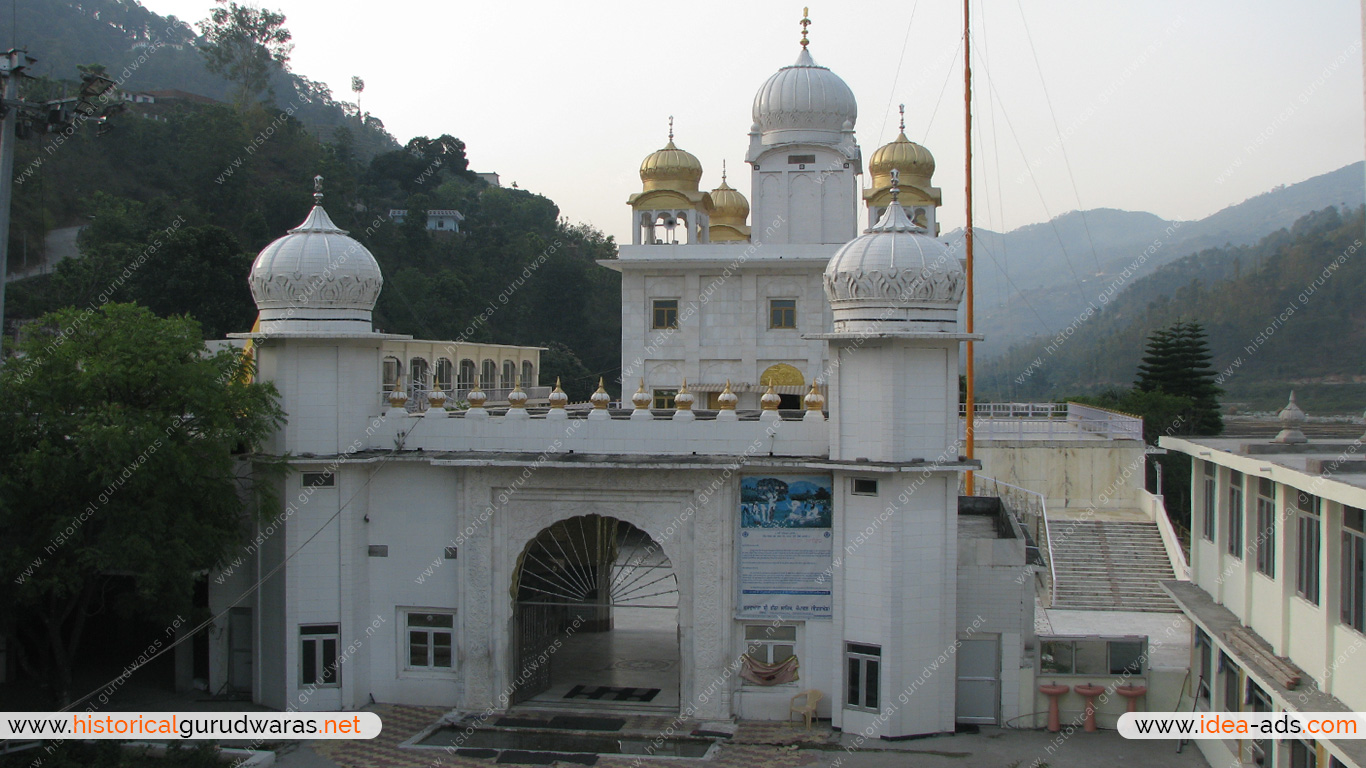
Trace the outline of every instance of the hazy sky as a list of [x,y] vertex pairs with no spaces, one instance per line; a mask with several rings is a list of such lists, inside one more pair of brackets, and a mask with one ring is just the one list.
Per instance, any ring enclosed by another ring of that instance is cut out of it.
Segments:
[[[976,224],[1006,230],[1078,208],[1146,210],[1171,219],[1197,219],[1269,189],[1339,168],[1364,157],[1360,0],[1079,2],[974,0],[973,40]],[[802,6],[794,2],[591,3],[310,0],[266,0],[265,6],[283,11],[296,42],[290,67],[348,99],[351,75],[365,79],[362,108],[380,117],[398,140],[449,133],[466,141],[471,167],[551,197],[570,220],[587,222],[629,242],[627,196],[639,190],[638,163],[666,141],[667,117],[675,115],[677,144],[698,156],[705,169],[703,188],[716,187],[725,158],[731,185],[749,194],[750,176],[744,161],[753,94],[769,75],[797,58]],[[811,52],[851,86],[859,102],[857,133],[865,158],[896,134],[896,103],[907,103],[907,135],[932,150],[945,202],[939,218],[946,232],[964,222],[961,5],[945,0],[884,2],[811,4]],[[144,0],[150,9],[192,21],[208,16],[209,0]]]

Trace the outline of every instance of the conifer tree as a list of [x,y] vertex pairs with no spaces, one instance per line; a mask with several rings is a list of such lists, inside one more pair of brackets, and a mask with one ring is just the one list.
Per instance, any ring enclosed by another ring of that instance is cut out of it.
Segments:
[[1156,330],[1149,336],[1135,385],[1138,390],[1146,392],[1162,392],[1187,399],[1191,405],[1180,428],[1181,433],[1199,435],[1213,435],[1221,433],[1223,426],[1217,398],[1222,391],[1216,384],[1216,376],[1211,361],[1211,354],[1204,329],[1198,322],[1179,321],[1170,327]]

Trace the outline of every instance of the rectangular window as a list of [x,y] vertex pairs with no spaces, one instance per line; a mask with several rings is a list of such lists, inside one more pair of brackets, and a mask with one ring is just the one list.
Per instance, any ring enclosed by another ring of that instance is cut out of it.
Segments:
[[1366,632],[1366,518],[1366,512],[1358,508],[1344,507],[1342,542],[1341,581],[1342,622],[1360,632]]
[[1313,495],[1297,491],[1296,508],[1297,512],[1296,575],[1296,590],[1298,595],[1318,606],[1320,599],[1320,587],[1321,517],[1321,499]]
[[652,329],[672,329],[678,327],[678,299],[654,299],[653,307]]
[[408,667],[420,669],[451,669],[453,665],[453,613],[408,611],[406,625],[408,636]]
[[769,303],[770,307],[770,329],[796,329],[795,309],[796,301],[792,299],[771,299]]
[[1228,498],[1229,503],[1227,519],[1227,553],[1240,559],[1243,557],[1243,513],[1244,509],[1243,498],[1243,474],[1236,471],[1230,471],[1230,484]]
[[1290,768],[1317,768],[1317,753],[1315,743],[1296,740],[1290,743]]
[[796,655],[797,626],[793,625],[782,625],[762,624],[762,625],[745,625],[746,654],[756,661],[765,664],[778,664]]
[[1213,542],[1215,538],[1216,525],[1217,473],[1216,465],[1210,462],[1204,462],[1203,472],[1204,476],[1203,501],[1202,535],[1205,540]]
[[1234,712],[1241,712],[1241,690],[1240,671],[1238,665],[1226,654],[1220,652],[1220,673],[1222,680],[1222,694],[1221,711]]
[[793,165],[808,164],[814,164],[816,159],[814,154],[807,154],[805,155],[789,155],[788,159],[788,163]]
[[1276,517],[1275,483],[1267,478],[1259,478],[1256,512],[1257,535],[1256,540],[1256,567],[1259,572],[1271,578],[1275,579]]
[[1197,673],[1197,701],[1204,703],[1207,708],[1212,707],[1211,696],[1211,688],[1213,653],[1213,647],[1211,637],[1198,627],[1195,631],[1195,639],[1196,661],[1198,665]]
[[879,683],[881,656],[881,646],[853,643],[846,643],[846,708],[877,712],[880,706]]
[[340,663],[338,658],[339,638],[339,625],[305,625],[300,627],[300,681],[302,685],[314,685],[320,687],[340,686]]
[[657,389],[653,391],[653,402],[652,407],[656,409],[662,409],[666,410],[674,408],[674,398],[678,390],[670,389]]
[[851,492],[855,495],[863,495],[876,496],[878,492],[878,480],[863,478],[853,478]]
[[306,488],[310,487],[315,488],[330,488],[335,487],[335,474],[331,471],[324,472],[303,472],[301,480],[302,486]]

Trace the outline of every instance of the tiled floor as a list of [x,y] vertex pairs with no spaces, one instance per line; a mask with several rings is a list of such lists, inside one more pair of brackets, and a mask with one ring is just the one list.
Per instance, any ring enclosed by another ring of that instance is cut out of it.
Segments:
[[[528,704],[593,709],[621,708],[621,704],[613,700],[565,699],[565,694],[576,685],[588,687],[603,686],[659,689],[659,693],[648,703],[648,708],[677,713],[679,706],[679,673],[680,667],[676,609],[616,608],[614,612],[615,629],[609,632],[595,633],[579,633],[567,639],[551,660],[551,685],[546,691],[532,698]],[[632,703],[631,709],[640,709],[640,705]]]

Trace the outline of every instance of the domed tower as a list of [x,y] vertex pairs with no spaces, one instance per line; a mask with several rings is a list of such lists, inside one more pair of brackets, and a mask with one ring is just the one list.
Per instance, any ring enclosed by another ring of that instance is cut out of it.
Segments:
[[725,167],[723,161],[722,181],[720,186],[710,192],[713,205],[709,235],[711,242],[750,242],[750,228],[747,223],[750,207],[749,202],[741,192],[730,187],[727,182]]
[[934,236],[938,236],[937,209],[942,203],[942,191],[931,184],[936,162],[928,149],[908,139],[905,133],[905,104],[900,106],[901,117],[898,137],[874,152],[869,163],[871,186],[862,192],[868,209],[868,222],[870,227],[881,219],[891,199],[892,174],[898,171],[900,186],[900,204],[906,208],[907,216]]
[[855,211],[862,160],[853,132],[858,113],[855,98],[848,85],[828,68],[817,65],[808,49],[807,28],[811,20],[802,18],[801,50],[795,63],[776,72],[760,87],[754,98],[749,148],[746,159],[752,166],[753,227],[765,243],[834,244],[846,242],[856,234],[857,218]]
[[380,268],[369,250],[334,224],[322,206],[321,175],[314,178],[315,205],[302,223],[265,247],[255,259],[249,277],[250,289],[259,311],[262,332],[371,333],[372,311],[383,284]]
[[[818,335],[829,342],[829,458],[848,467],[835,472],[842,527],[837,527],[836,551],[861,544],[862,531],[877,529],[881,550],[845,559],[835,597],[834,627],[845,644],[877,644],[882,659],[896,659],[882,666],[881,691],[915,689],[920,706],[899,708],[889,718],[848,709],[841,700],[831,703],[845,731],[873,732],[888,738],[954,731],[955,692],[953,675],[916,679],[944,648],[955,645],[957,613],[957,502],[959,473],[967,468],[960,459],[958,404],[959,343],[968,336],[958,332],[956,310],[965,292],[965,276],[957,255],[909,218],[899,199],[898,171],[892,170],[887,208],[877,223],[839,249],[827,264],[822,280],[832,314],[833,332]],[[866,583],[884,585],[876,594],[863,595]],[[892,470],[879,475],[862,468],[885,466]],[[840,599],[857,585],[861,595]],[[863,487],[854,494],[855,480]]]
[[271,452],[324,456],[340,454],[379,416],[382,400],[380,349],[383,340],[411,338],[377,333],[372,329],[372,312],[383,284],[380,268],[369,250],[333,223],[322,205],[321,177],[314,177],[315,204],[304,222],[260,251],[247,278],[259,313],[259,331],[233,337],[252,340],[258,379],[275,383],[288,420],[267,442]]
[[674,144],[673,119],[670,115],[668,144],[644,158],[640,168],[643,191],[630,196],[628,203],[633,209],[633,245],[669,245],[704,243],[709,241],[709,219],[712,207],[711,195],[698,189],[703,170],[698,158]]

